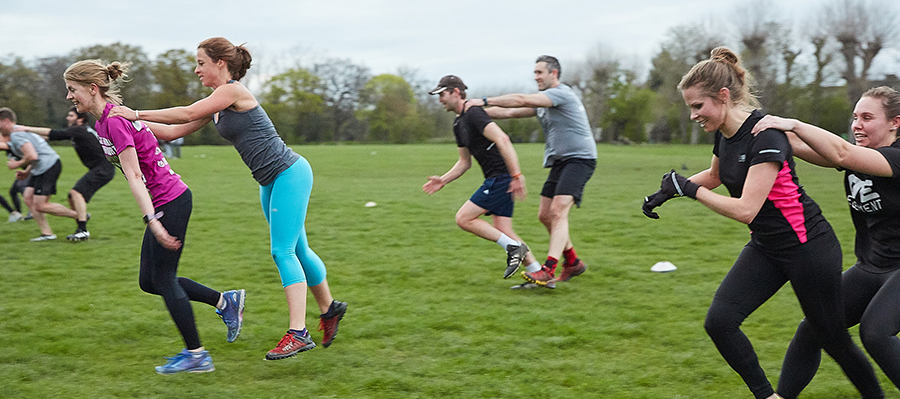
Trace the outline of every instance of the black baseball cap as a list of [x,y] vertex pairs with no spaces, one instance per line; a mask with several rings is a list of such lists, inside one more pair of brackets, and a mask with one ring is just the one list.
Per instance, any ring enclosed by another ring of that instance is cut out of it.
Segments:
[[447,89],[458,88],[461,90],[467,89],[467,87],[460,78],[454,75],[447,75],[441,78],[436,88],[435,88],[428,93],[432,95],[438,94],[442,92]]

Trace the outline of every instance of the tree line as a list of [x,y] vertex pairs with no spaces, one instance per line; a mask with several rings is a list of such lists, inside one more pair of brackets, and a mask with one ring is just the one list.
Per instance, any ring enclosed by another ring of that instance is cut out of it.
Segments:
[[[731,14],[671,28],[653,57],[649,74],[602,47],[588,54],[582,62],[563,63],[562,81],[573,87],[582,98],[598,142],[700,143],[711,140],[691,120],[676,85],[693,64],[708,58],[711,49],[724,44],[738,51],[755,82],[763,111],[804,120],[840,134],[848,133],[853,105],[866,88],[884,84],[900,90],[900,80],[895,73],[872,77],[874,61],[888,49],[897,48],[898,16],[895,4],[870,0],[830,0],[803,14],[801,22],[785,19],[774,2],[768,0],[734,8]],[[346,59],[332,58],[306,65],[300,63],[268,75],[252,67],[245,79],[258,86],[258,98],[287,144],[346,142],[404,143],[452,140],[452,117],[427,91],[436,79],[423,80],[414,69],[401,68],[394,74],[373,75],[369,68]],[[26,60],[12,55],[0,58],[0,106],[14,108],[23,124],[61,126],[71,103],[66,100],[62,73],[72,63],[83,58],[130,62],[129,82],[121,89],[127,105],[136,109],[153,109],[189,104],[209,94],[194,74],[194,52],[181,49],[169,50],[152,59],[138,46],[118,43],[80,48],[65,55]],[[497,121],[515,142],[543,141],[542,132],[535,118]],[[228,144],[208,126],[186,139],[186,144]]]

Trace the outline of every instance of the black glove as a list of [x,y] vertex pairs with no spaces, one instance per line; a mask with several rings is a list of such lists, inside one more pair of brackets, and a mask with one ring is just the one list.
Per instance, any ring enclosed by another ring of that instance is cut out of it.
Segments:
[[660,191],[672,196],[668,198],[676,196],[686,196],[696,200],[696,195],[700,185],[692,182],[686,178],[680,175],[673,169],[670,172],[664,175],[661,184]]
[[658,213],[653,212],[653,209],[661,205],[668,200],[677,196],[687,196],[696,200],[696,193],[700,186],[697,184],[680,175],[673,169],[664,175],[661,182],[660,189],[656,192],[645,198],[642,207],[643,212],[648,218],[659,219]]
[[653,219],[658,219],[659,215],[655,212],[653,212],[653,209],[661,205],[672,197],[667,197],[660,190],[644,198],[642,207],[642,211],[644,214],[646,216]]

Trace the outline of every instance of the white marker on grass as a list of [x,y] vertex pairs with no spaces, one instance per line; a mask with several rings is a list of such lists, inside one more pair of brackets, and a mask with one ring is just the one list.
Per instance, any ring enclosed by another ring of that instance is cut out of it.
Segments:
[[676,266],[670,262],[666,261],[658,262],[651,267],[651,272],[664,273],[671,272],[677,270]]

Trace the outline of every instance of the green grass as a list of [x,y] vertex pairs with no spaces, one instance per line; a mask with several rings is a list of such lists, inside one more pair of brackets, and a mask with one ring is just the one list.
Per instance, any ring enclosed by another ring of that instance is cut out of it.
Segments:
[[[655,190],[664,171],[684,166],[688,175],[708,166],[712,149],[707,146],[600,146],[597,172],[587,186],[582,209],[572,210],[570,225],[577,251],[590,267],[587,273],[553,290],[510,291],[520,279],[501,280],[505,256],[499,247],[458,229],[453,214],[482,181],[478,167],[431,197],[420,191],[427,175],[444,173],[457,159],[456,147],[451,144],[392,146],[295,146],[313,165],[315,180],[307,226],[310,243],[327,264],[333,294],[351,305],[335,343],[283,361],[267,362],[262,358],[287,329],[287,311],[277,272],[268,252],[268,231],[258,203],[258,187],[231,147],[183,147],[184,158],[170,161],[194,192],[194,210],[179,273],[219,290],[245,288],[248,293],[244,330],[236,343],[225,343],[225,327],[207,305],[194,305],[200,336],[212,354],[217,370],[210,374],[159,376],[152,369],[184,346],[159,297],[140,292],[137,280],[142,225],[137,207],[121,175],[97,194],[89,206],[91,241],[28,243],[39,232],[33,221],[0,225],[0,316],[0,397],[14,398],[198,397],[207,398],[751,398],[748,389],[720,356],[702,328],[706,311],[716,288],[749,236],[747,228],[687,199],[675,199],[659,209],[661,220],[646,219],[639,210],[643,196]],[[802,315],[790,287],[786,287],[747,320],[743,328],[752,341],[771,382],[776,383],[786,347]],[[852,265],[852,231],[838,173],[800,163],[801,182],[820,204],[844,244],[845,265]],[[516,230],[540,256],[546,252],[547,234],[536,218],[539,191],[547,172],[540,168],[543,145],[516,145],[531,194],[516,209]],[[803,398],[857,397],[856,392],[833,361],[827,358]],[[70,148],[57,147],[65,164],[58,188],[65,193],[84,170]],[[50,223],[61,238],[75,230],[73,221],[50,217]],[[661,259],[675,263],[680,269],[670,274],[652,274],[648,268]],[[897,389],[878,371],[889,398],[898,398]],[[307,325],[315,329],[318,312],[310,299]]]

